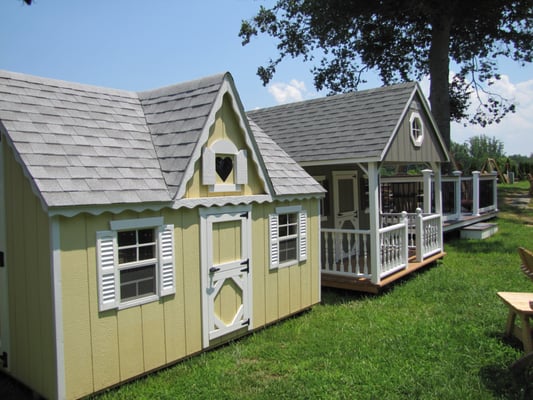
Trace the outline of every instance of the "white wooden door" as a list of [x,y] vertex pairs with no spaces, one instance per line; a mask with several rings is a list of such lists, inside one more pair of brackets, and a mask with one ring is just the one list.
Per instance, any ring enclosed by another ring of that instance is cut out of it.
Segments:
[[0,369],[9,367],[8,359],[7,359],[9,352],[9,331],[8,298],[8,283],[6,259],[5,255],[6,247],[5,193],[4,178],[4,141],[0,141],[0,146]]
[[334,194],[334,213],[335,229],[359,229],[359,220],[358,211],[359,206],[358,193],[358,185],[357,172],[350,171],[339,172],[333,172]]
[[202,240],[206,242],[202,246],[203,312],[203,339],[204,347],[208,347],[212,340],[239,330],[247,330],[251,328],[251,263],[250,256],[251,212],[247,209],[206,215],[202,216]]
[[[339,171],[333,173],[333,189],[334,219],[335,229],[359,229],[359,218],[358,184],[357,173],[353,171]],[[339,234],[335,236],[335,249],[336,261],[355,255],[355,246],[349,242],[349,235]]]

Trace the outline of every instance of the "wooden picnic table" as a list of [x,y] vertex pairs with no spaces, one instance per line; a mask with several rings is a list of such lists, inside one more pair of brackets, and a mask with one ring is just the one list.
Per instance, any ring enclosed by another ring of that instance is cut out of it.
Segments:
[[[526,353],[533,351],[533,347],[532,328],[530,323],[530,319],[533,318],[533,293],[515,292],[497,292],[498,295],[508,307],[509,311],[505,333],[508,336],[513,336],[522,342]],[[517,318],[518,316],[519,326],[517,323]]]

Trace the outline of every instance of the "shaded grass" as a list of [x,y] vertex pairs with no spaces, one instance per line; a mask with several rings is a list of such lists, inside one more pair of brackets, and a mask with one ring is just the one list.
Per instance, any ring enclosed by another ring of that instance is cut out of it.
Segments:
[[[518,210],[504,204],[499,223],[499,234],[483,241],[463,240],[450,236],[446,243],[447,255],[443,261],[401,281],[379,296],[327,289],[322,290],[322,304],[295,318],[289,319],[211,352],[194,357],[169,368],[95,397],[99,399],[191,399],[195,398],[244,399],[296,398],[347,399],[524,399],[524,383],[514,382],[507,367],[523,354],[520,344],[502,337],[507,311],[496,295],[497,291],[533,291],[532,283],[520,272],[516,246],[533,247],[533,228],[526,221],[533,218],[533,209]],[[506,194],[524,189],[519,186],[500,192]]]

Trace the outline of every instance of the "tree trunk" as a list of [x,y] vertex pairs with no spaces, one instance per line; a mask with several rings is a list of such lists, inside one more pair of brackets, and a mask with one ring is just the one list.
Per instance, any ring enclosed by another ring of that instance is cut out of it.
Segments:
[[449,55],[451,20],[451,16],[442,13],[434,16],[432,26],[432,37],[429,58],[430,84],[430,101],[432,113],[435,119],[441,135],[447,148],[450,149],[451,140],[450,125],[450,108],[449,85]]

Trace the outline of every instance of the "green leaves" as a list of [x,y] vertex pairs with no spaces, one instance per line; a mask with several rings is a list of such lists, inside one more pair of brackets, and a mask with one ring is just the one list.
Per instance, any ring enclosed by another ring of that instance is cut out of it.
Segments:
[[[270,9],[261,7],[257,15],[249,21],[243,21],[240,33],[244,45],[250,43],[251,37],[260,34],[266,34],[278,40],[278,55],[257,71],[265,86],[271,81],[277,66],[286,57],[296,58],[302,57],[304,61],[313,61],[312,71],[316,89],[328,89],[332,93],[354,90],[364,81],[364,73],[370,70],[378,72],[384,84],[421,79],[429,74],[432,82],[444,82],[440,85],[432,85],[430,99],[433,111],[442,134],[449,142],[449,120],[464,120],[484,126],[499,122],[507,113],[515,111],[512,102],[497,96],[488,89],[490,83],[500,78],[495,57],[505,56],[522,63],[533,61],[533,12],[530,0],[477,0],[438,2],[431,0],[384,0],[376,2],[329,0],[280,0]],[[461,69],[447,88],[450,60],[454,61]],[[479,105],[471,116],[469,108],[472,94]],[[437,33],[447,35],[448,40],[435,40]]]

